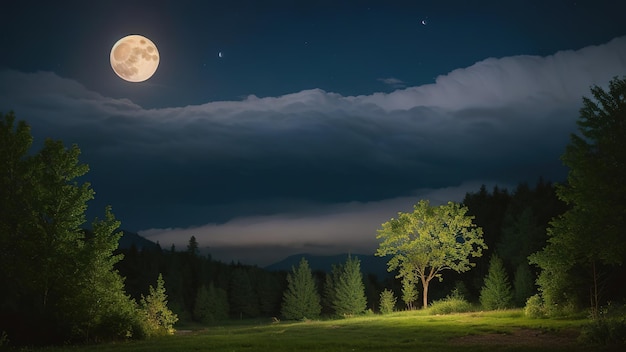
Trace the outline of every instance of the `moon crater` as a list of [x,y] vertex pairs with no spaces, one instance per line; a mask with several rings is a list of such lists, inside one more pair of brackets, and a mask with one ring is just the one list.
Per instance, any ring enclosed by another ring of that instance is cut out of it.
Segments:
[[115,73],[121,78],[130,82],[141,82],[150,78],[156,71],[160,60],[158,51],[155,44],[147,38],[139,35],[129,35],[117,41],[111,50],[110,59],[111,65]]

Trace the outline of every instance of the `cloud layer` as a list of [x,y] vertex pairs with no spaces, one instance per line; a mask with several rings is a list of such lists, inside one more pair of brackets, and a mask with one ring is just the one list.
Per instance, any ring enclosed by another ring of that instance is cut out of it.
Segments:
[[543,176],[552,179],[565,176],[558,159],[574,128],[582,96],[588,96],[590,85],[606,86],[610,78],[626,74],[626,36],[603,45],[556,53],[550,57],[522,56],[487,59],[437,78],[434,84],[363,96],[345,96],[316,89],[275,97],[261,98],[250,96],[240,101],[211,102],[201,105],[148,110],[126,99],[114,99],[89,90],[77,82],[46,72],[0,71],[0,111],[13,110],[30,124],[39,144],[45,136],[78,144],[91,171],[88,177],[97,193],[96,208],[110,203],[125,227],[134,230],[150,229],[142,233],[167,245],[185,243],[193,233],[203,246],[236,248],[250,245],[328,247],[350,246],[370,248],[377,225],[406,205],[415,203],[418,189],[456,189],[456,196],[485,181],[510,184]]

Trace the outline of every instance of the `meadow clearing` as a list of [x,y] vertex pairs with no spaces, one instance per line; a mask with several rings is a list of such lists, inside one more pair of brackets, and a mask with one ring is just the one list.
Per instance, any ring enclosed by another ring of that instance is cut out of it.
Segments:
[[98,345],[46,348],[45,351],[202,351],[228,352],[251,351],[323,351],[327,352],[370,351],[549,351],[588,351],[611,350],[611,347],[586,345],[578,341],[581,326],[590,321],[584,317],[553,319],[532,319],[525,317],[521,309],[499,311],[463,313],[444,315],[432,315],[426,310],[399,312],[387,315],[367,315],[342,319],[277,322],[271,319],[250,321],[232,321],[225,325],[215,326],[179,326],[176,335],[145,340],[102,344]]

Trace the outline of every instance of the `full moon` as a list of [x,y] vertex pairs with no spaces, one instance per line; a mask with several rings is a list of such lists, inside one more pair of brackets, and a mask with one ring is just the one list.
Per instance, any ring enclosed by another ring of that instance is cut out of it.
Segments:
[[158,51],[155,44],[147,38],[140,35],[129,35],[122,38],[115,43],[111,50],[110,57],[111,66],[114,72],[121,78],[130,82],[142,82],[150,78],[156,72],[160,59]]

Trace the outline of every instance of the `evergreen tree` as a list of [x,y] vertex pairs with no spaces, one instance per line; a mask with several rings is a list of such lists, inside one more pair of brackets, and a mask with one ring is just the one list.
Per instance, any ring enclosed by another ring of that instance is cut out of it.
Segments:
[[145,318],[146,329],[149,336],[168,335],[172,334],[176,331],[173,326],[178,320],[177,315],[172,312],[167,306],[168,301],[163,278],[161,274],[158,275],[156,288],[149,286],[149,295],[141,298],[140,306]]
[[380,307],[379,307],[381,314],[388,314],[393,312],[395,308],[396,302],[397,300],[392,290],[386,289],[381,292],[380,297]]
[[256,268],[255,274],[258,300],[259,300],[259,305],[260,313],[265,316],[280,316],[280,308],[282,296],[284,289],[283,285],[280,283],[285,280],[276,273],[270,272]]
[[331,314],[335,312],[334,303],[336,300],[336,283],[339,282],[342,269],[340,265],[333,264],[332,267],[331,272],[325,275],[325,280],[323,290],[322,303],[323,309],[326,313]]
[[202,285],[199,289],[195,301],[195,305],[193,313],[193,319],[198,322],[203,323],[210,323],[214,321],[214,318],[210,310],[211,300],[209,296],[208,290],[206,286]]
[[259,314],[259,308],[258,299],[248,273],[245,268],[239,267],[232,270],[231,277],[229,294],[230,306],[230,312],[238,318],[249,317],[257,317]]
[[217,287],[211,282],[208,288],[208,295],[210,304],[209,306],[209,310],[215,322],[222,321],[228,319],[229,315],[229,305],[227,291],[221,288]]
[[505,309],[510,307],[512,302],[512,290],[502,260],[495,254],[491,257],[488,274],[485,278],[483,287],[480,294],[480,302],[483,307],[488,310],[501,309]]
[[514,302],[515,306],[519,307],[523,307],[528,299],[536,293],[536,291],[534,283],[535,279],[529,268],[528,264],[522,263],[517,267],[514,277],[514,281],[513,285],[514,291]]
[[282,316],[286,319],[295,319],[314,318],[318,317],[321,311],[320,299],[311,270],[305,258],[302,258],[298,267],[292,268],[292,272],[287,275],[287,288],[283,295],[283,302],[281,310]]
[[333,284],[335,293],[334,295],[333,306],[336,314],[344,316],[349,315],[359,314],[365,311],[367,304],[361,270],[360,269],[360,260],[355,257],[348,256],[345,264],[339,268],[338,280]]

